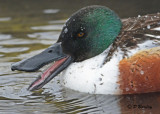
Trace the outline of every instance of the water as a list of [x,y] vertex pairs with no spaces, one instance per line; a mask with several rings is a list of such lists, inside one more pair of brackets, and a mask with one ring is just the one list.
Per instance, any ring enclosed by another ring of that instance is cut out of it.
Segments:
[[35,92],[27,91],[27,88],[32,81],[38,76],[44,68],[43,68],[37,72],[32,73],[28,73],[16,71],[14,72],[10,70],[10,65],[13,63],[28,57],[30,57],[40,52],[55,42],[56,42],[62,27],[68,17],[74,12],[82,7],[93,4],[98,4],[105,5],[109,7],[117,12],[121,18],[126,18],[130,16],[136,16],[151,13],[155,13],[160,11],[159,5],[160,1],[156,0],[152,0],[152,2],[149,0],[136,0],[132,1],[120,0],[118,1],[114,0],[110,1],[102,0],[101,1],[97,0],[75,0],[57,0],[13,0],[0,0],[0,113],[14,114],[15,113],[22,113],[26,114],[31,113],[47,113],[45,114],[54,113],[111,113],[115,114],[120,113],[134,113],[138,114],[144,113],[146,114],[151,113],[155,114],[159,112],[160,100],[160,93],[152,93],[137,95],[125,95],[121,96],[107,95],[93,95],[85,93],[76,92],[63,87],[58,83],[58,77],[53,80],[40,90]]

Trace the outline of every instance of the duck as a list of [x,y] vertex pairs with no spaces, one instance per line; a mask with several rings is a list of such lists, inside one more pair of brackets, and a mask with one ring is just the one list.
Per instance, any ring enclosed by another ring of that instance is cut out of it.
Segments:
[[160,13],[150,14],[142,16],[135,17],[131,17],[127,19],[120,19],[118,15],[113,11],[105,6],[93,5],[82,8],[73,14],[66,22],[63,27],[58,39],[57,42],[52,45],[39,54],[29,58],[12,64],[11,67],[12,71],[16,70],[30,72],[34,72],[38,70],[42,67],[54,61],[53,65],[45,71],[34,81],[31,84],[27,89],[31,91],[37,90],[41,88],[50,81],[56,76],[59,75],[61,84],[68,88],[76,91],[94,94],[109,94],[114,95],[147,93],[160,91]]

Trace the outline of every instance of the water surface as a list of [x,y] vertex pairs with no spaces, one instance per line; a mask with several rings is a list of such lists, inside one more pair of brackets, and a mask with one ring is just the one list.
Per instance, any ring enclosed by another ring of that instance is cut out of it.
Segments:
[[63,87],[58,83],[59,81],[58,77],[57,77],[45,86],[41,90],[34,92],[27,91],[27,88],[32,81],[42,72],[44,68],[43,68],[37,72],[31,73],[22,72],[16,71],[11,71],[10,68],[11,64],[18,61],[32,56],[40,52],[52,44],[56,42],[65,21],[70,15],[82,7],[95,4],[104,5],[109,7],[117,12],[121,18],[125,18],[130,17],[152,13],[157,13],[160,9],[159,5],[160,1],[156,0],[133,0],[135,1],[120,0],[116,1],[116,0],[109,1],[103,0],[86,0],[41,0],[0,0],[0,113],[13,113],[22,113],[26,114],[31,113],[47,113],[45,114],[54,113],[111,113],[115,114],[120,113],[131,113],[140,114],[142,113],[147,114],[151,113],[155,114],[159,112],[160,102],[160,93],[153,93],[137,95],[125,95],[121,96],[107,95],[95,95],[73,91]]

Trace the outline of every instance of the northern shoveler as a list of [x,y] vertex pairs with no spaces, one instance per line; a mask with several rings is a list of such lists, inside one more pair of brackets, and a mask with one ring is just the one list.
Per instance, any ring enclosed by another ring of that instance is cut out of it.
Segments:
[[57,42],[41,53],[35,56],[25,60],[12,64],[12,70],[31,71],[35,71],[39,69],[50,62],[55,61],[55,63],[31,84],[28,89],[33,90],[39,89],[42,87],[57,75],[64,70],[61,81],[64,86],[77,91],[84,92],[99,94],[127,94],[144,93],[160,91],[160,13],[141,16],[120,20],[116,13],[106,7],[102,6],[90,6],[83,8],[75,13],[69,18],[64,26]]

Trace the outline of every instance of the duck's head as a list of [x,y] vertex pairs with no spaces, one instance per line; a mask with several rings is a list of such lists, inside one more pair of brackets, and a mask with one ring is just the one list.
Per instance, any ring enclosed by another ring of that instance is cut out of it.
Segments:
[[106,7],[102,6],[91,6],[83,8],[82,9],[78,11],[69,18],[64,26],[57,42],[41,53],[35,56],[25,60],[12,64],[12,70],[31,71],[35,71],[39,69],[43,66],[53,61],[57,61],[51,67],[39,77],[30,85],[29,90],[33,90],[41,88],[41,87],[47,83],[54,77],[68,66],[70,63],[75,62],[83,61],[84,60],[95,56],[101,53],[110,46],[118,35],[120,31],[121,27],[121,23],[120,19],[113,11]]

